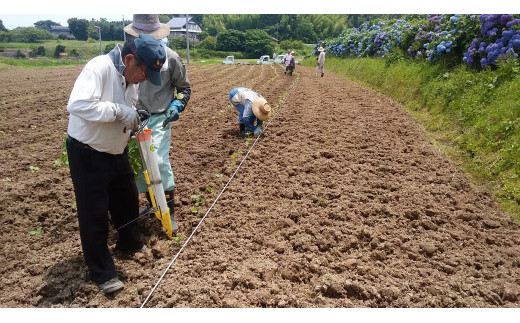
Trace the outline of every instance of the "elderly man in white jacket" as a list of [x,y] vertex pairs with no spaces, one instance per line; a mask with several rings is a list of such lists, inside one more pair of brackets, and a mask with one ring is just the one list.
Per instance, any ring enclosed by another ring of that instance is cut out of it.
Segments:
[[133,106],[137,100],[137,83],[148,80],[157,85],[161,84],[160,70],[165,61],[166,55],[163,46],[154,37],[144,34],[133,40],[126,42],[124,46],[118,44],[109,54],[95,57],[86,64],[75,83],[68,102],[67,109],[69,113],[68,138],[66,142],[71,176],[75,191],[81,241],[84,256],[92,279],[106,293],[111,293],[123,288],[123,284],[117,277],[113,260],[107,245],[109,227],[108,212],[118,233],[116,249],[130,253],[146,249],[140,238],[138,225],[135,220],[138,216],[138,193],[126,149],[131,130],[138,130],[138,115]]

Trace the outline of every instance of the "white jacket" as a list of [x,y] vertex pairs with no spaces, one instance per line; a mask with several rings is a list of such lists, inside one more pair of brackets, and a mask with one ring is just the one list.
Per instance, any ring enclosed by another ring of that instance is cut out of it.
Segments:
[[68,102],[67,109],[70,114],[68,128],[68,134],[79,141],[90,146],[98,151],[113,154],[121,154],[127,145],[130,131],[123,132],[125,125],[116,118],[115,102],[119,105],[133,106],[137,101],[137,84],[127,84],[125,78],[122,74],[125,67],[121,59],[121,52],[122,47],[119,43],[109,54],[95,57],[86,64],[75,83]]
[[317,62],[320,67],[323,67],[325,62],[325,51],[321,51],[318,57]]
[[255,101],[258,97],[262,96],[252,90],[244,87],[239,87],[238,90],[237,94],[234,95],[232,99],[232,104],[236,106],[237,105],[245,105],[247,100],[251,101],[251,103]]

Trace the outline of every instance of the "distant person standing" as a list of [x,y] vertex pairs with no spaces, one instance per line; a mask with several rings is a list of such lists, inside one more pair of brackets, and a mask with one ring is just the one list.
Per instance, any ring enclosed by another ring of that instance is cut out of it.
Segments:
[[288,72],[286,72],[287,70],[287,62],[289,61],[291,54],[290,56],[291,50],[288,50],[286,55],[285,55],[283,59],[283,63],[286,65],[286,69],[285,74]]
[[294,51],[290,51],[290,53],[288,57],[286,58],[285,63],[286,67],[285,74],[288,75],[292,76],[295,66],[295,56],[294,58],[295,53]]
[[318,71],[321,71],[321,77],[325,76],[324,75],[324,69],[325,57],[325,53],[324,48],[320,46],[318,49],[319,54],[317,58],[317,64],[315,72],[315,76],[317,77],[318,75]]

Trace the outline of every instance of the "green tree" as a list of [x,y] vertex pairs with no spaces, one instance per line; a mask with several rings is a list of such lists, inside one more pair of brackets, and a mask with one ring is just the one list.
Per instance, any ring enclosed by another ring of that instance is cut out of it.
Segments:
[[1,31],[0,32],[0,42],[8,42],[10,41],[9,32]]
[[218,34],[217,42],[216,46],[217,50],[222,51],[245,51],[244,43],[246,39],[246,35],[244,32],[236,30],[228,30]]
[[184,37],[180,36],[175,36],[170,38],[169,39],[169,45],[173,50],[180,49],[186,49],[186,40]]
[[246,32],[245,41],[245,50],[246,54],[250,57],[257,57],[268,54],[269,55],[274,52],[274,47],[272,39],[266,31],[258,29],[251,29]]
[[173,16],[173,15],[164,14],[160,14],[158,15],[160,23],[165,23],[165,24],[171,20]]
[[40,56],[45,56],[46,52],[45,48],[44,46],[40,46],[36,48],[31,48],[33,49],[29,52],[29,56],[33,57]]
[[26,55],[23,53],[22,52],[20,49],[18,49],[15,54],[14,57],[19,59],[22,58],[26,58]]
[[87,20],[85,19],[83,19],[71,18],[67,20],[68,25],[71,32],[77,40],[82,40],[84,41],[88,39],[88,28],[89,24]]
[[32,27],[18,27],[9,32],[9,41],[15,42],[34,43],[39,42],[43,40],[52,39],[55,37],[48,32],[44,30],[40,30]]
[[217,45],[217,42],[215,38],[211,36],[209,36],[199,43],[198,47],[203,48],[210,50],[215,50]]
[[210,34],[206,31],[204,30],[198,34],[197,35],[196,37],[201,41],[210,36]]
[[65,47],[62,45],[57,45],[54,52],[54,57],[59,58],[62,56],[60,54],[65,52]]
[[0,18],[0,32],[7,32],[9,31],[3,24],[3,22]]
[[41,20],[34,23],[34,27],[38,29],[50,31],[51,28],[49,27],[54,26],[61,26],[61,24],[59,23],[57,23],[51,20]]
[[317,33],[313,30],[314,26],[310,20],[310,18],[303,15],[299,15],[297,19],[293,34],[291,38],[301,40],[307,43],[314,43],[318,41]]

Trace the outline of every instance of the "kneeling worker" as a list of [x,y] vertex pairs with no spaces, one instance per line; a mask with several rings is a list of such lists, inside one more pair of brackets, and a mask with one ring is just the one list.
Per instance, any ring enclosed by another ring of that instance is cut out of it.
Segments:
[[[266,121],[271,115],[271,108],[264,97],[250,89],[243,87],[239,87],[233,89],[229,94],[229,100],[239,112],[239,127],[240,135],[245,136],[246,130],[253,133],[256,137],[262,134],[262,129],[263,121]],[[256,127],[255,123],[256,120]]]

